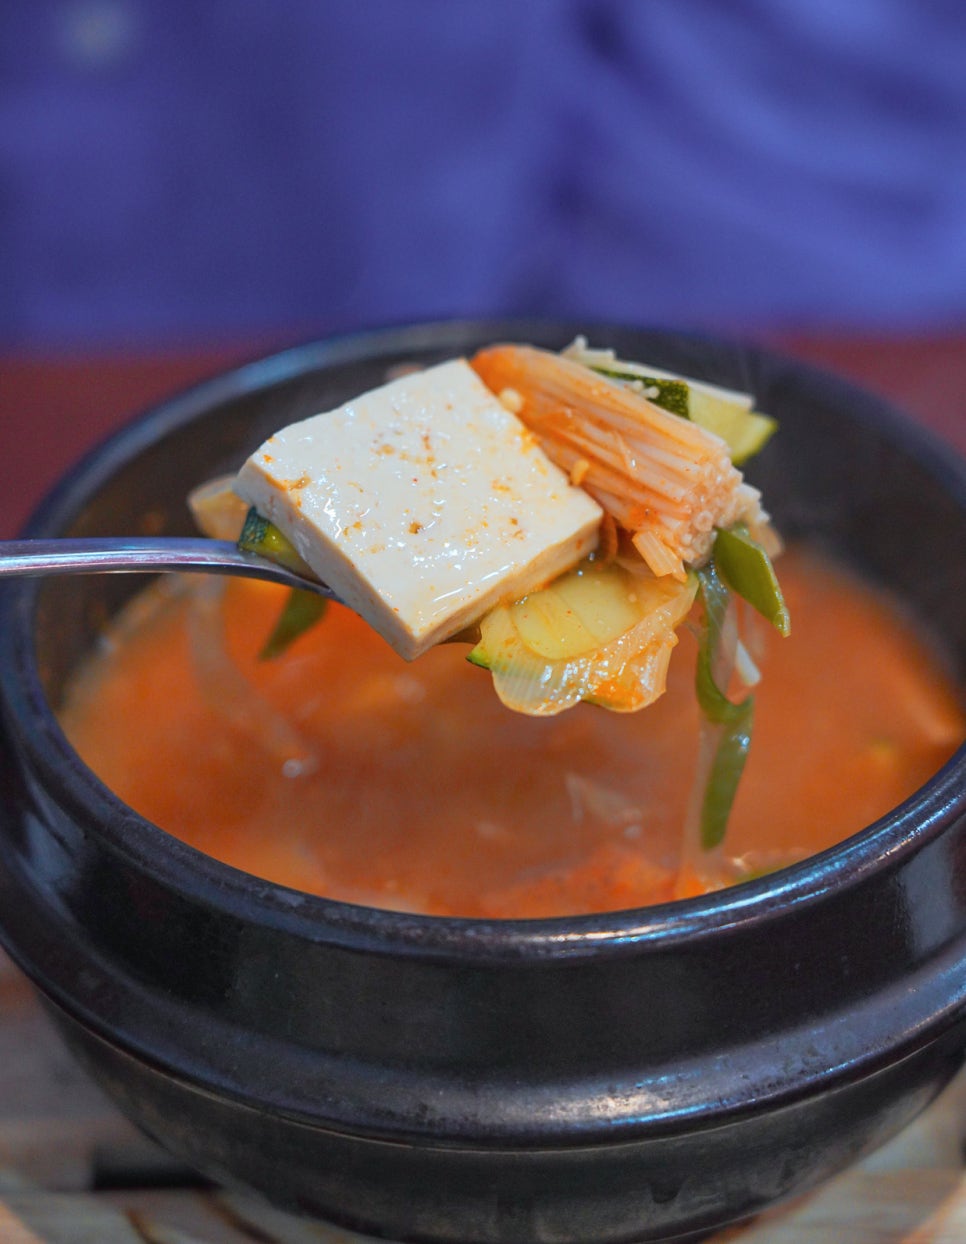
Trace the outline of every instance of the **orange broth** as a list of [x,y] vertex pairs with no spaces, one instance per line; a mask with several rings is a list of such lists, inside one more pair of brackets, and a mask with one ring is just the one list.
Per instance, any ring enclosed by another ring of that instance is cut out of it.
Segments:
[[[483,917],[530,917],[624,908],[668,899],[674,891],[698,727],[692,684],[696,643],[685,627],[672,661],[668,691],[653,707],[628,716],[584,705],[553,718],[535,720],[512,713],[497,701],[488,674],[466,663],[467,646],[447,643],[408,665],[356,616],[336,606],[281,659],[260,663],[256,657],[285,597],[268,584],[237,580],[227,586],[165,580],[134,603],[73,681],[61,719],[66,732],[83,759],[120,797],[162,828],[218,859],[274,882],[349,901],[430,913]],[[778,566],[794,624],[788,640],[764,632],[753,747],[729,828],[726,850],[752,870],[776,866],[832,845],[888,811],[934,774],[966,734],[963,706],[911,624],[890,603],[826,560],[793,548]]]

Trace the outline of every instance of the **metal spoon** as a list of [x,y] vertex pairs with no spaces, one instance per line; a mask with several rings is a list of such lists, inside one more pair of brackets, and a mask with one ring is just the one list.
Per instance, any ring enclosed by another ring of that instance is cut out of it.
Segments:
[[40,576],[50,574],[188,572],[227,574],[267,580],[314,592],[335,601],[341,600],[325,583],[303,576],[259,555],[242,551],[232,542],[200,537],[93,537],[0,541],[0,576]]

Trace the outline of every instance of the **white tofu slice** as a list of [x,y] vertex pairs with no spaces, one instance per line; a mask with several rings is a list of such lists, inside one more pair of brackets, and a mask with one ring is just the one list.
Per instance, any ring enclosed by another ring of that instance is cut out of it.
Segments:
[[467,626],[500,601],[525,595],[576,563],[595,548],[602,509],[547,458],[525,426],[498,401],[464,359],[458,359],[395,380],[340,407],[279,430],[246,461],[234,485],[237,492],[288,536],[308,565],[405,658],[411,659]]

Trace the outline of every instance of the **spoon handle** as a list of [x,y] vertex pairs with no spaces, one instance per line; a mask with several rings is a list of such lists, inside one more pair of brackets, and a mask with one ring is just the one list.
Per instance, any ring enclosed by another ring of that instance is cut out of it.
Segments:
[[39,576],[51,574],[156,572],[163,571],[231,574],[268,580],[316,592],[333,600],[339,599],[327,585],[304,577],[260,556],[242,551],[232,542],[199,537],[95,537],[0,541],[0,576]]

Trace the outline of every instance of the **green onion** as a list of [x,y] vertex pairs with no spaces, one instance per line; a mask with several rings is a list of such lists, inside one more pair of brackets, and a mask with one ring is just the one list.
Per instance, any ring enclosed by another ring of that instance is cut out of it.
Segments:
[[[295,640],[319,621],[325,613],[328,600],[317,593],[293,587],[275,625],[259,654],[260,661],[273,659],[283,654]],[[248,510],[242,531],[237,542],[240,549],[260,555],[298,573],[314,578],[314,573],[285,535],[272,523],[261,515],[253,507]]]
[[285,605],[272,631],[259,654],[259,660],[270,660],[276,658],[286,651],[295,640],[318,622],[325,613],[328,603],[326,598],[314,592],[297,588],[293,588],[290,592]]
[[779,582],[770,558],[764,548],[750,537],[743,523],[726,530],[717,530],[712,556],[715,567],[731,589],[751,605],[785,637],[790,633],[790,619]]
[[700,841],[703,850],[710,851],[720,845],[725,836],[728,820],[750,747],[755,702],[751,696],[738,703],[732,701],[718,685],[714,673],[720,647],[725,618],[730,602],[730,592],[712,565],[697,572],[704,606],[705,620],[699,643],[696,679],[696,694],[702,714],[711,725],[717,728],[717,739],[703,797],[700,819]]

